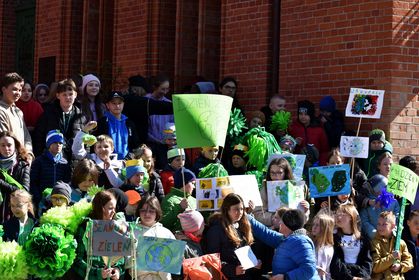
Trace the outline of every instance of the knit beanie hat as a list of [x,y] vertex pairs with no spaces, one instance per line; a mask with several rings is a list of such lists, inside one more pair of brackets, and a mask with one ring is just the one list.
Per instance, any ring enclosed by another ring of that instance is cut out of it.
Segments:
[[315,108],[313,103],[307,100],[303,100],[298,102],[298,113],[305,113],[310,116],[310,117],[312,121],[315,115]]
[[126,163],[126,179],[129,179],[137,173],[141,172],[142,173],[146,174],[147,172],[147,170],[142,166],[140,161],[135,159],[133,160],[128,160]]
[[292,231],[294,231],[303,228],[304,224],[304,215],[302,211],[297,209],[290,209],[285,211],[285,212],[282,216],[282,222]]
[[83,92],[86,86],[89,82],[94,81],[98,82],[100,88],[101,84],[100,81],[96,76],[92,74],[88,74],[88,75],[83,76],[82,83],[81,91]]
[[322,98],[320,102],[320,110],[323,111],[332,112],[336,110],[336,103],[334,99],[330,96],[326,96]]
[[46,147],[49,148],[51,144],[56,143],[64,143],[64,139],[63,134],[59,131],[61,130],[52,130],[47,133],[46,142]]
[[380,141],[384,144],[386,144],[385,133],[383,130],[379,129],[374,129],[370,132],[369,136],[369,140],[370,144],[371,142],[376,140]]
[[130,87],[134,87],[133,86],[137,87],[141,87],[148,92],[149,87],[147,82],[145,78],[140,75],[136,75],[128,78],[129,84]]
[[129,190],[125,192],[125,193],[128,199],[128,204],[130,205],[134,205],[139,202],[141,201],[141,196],[137,191],[133,190]]
[[183,159],[185,159],[185,154],[184,149],[176,148],[174,148],[167,151],[167,158],[169,163],[170,163],[178,156],[182,156]]
[[195,210],[190,210],[179,214],[176,216],[180,219],[181,226],[184,232],[193,233],[199,230],[202,226],[204,222],[204,219],[201,213]]
[[236,145],[235,145],[232,152],[232,156],[236,155],[242,157],[240,158],[244,158],[245,154],[245,152],[249,151],[248,150],[248,147],[244,145],[240,144]]
[[375,175],[369,179],[369,182],[375,194],[376,194],[380,193],[383,188],[386,188],[388,181],[388,179],[384,176],[380,174],[377,174]]
[[183,167],[179,169],[174,173],[174,187],[177,188],[181,188],[183,187],[182,172],[184,173],[184,177],[185,185],[190,182],[196,180],[196,177],[194,173],[190,170]]
[[57,181],[52,190],[51,195],[59,195],[65,197],[67,200],[67,205],[71,200],[71,189],[70,185],[60,180],[61,181]]
[[297,143],[296,143],[295,139],[291,136],[287,134],[288,135],[283,136],[280,140],[280,147],[281,145],[285,145],[291,148],[290,149],[290,150],[294,150],[296,146]]

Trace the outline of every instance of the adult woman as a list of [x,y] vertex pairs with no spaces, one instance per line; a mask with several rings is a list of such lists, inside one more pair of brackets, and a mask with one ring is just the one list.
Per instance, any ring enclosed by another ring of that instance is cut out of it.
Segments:
[[[24,189],[29,192],[30,173],[29,156],[26,150],[12,133],[4,130],[0,135],[0,193],[3,199],[2,203],[0,203],[0,224],[4,224],[5,221],[9,219],[11,214],[10,209],[10,194],[19,189]],[[10,176],[15,182],[8,179]]]
[[[109,267],[105,263],[102,257],[98,256],[90,256],[91,260],[91,265],[88,277],[89,280],[110,278],[111,280],[123,279],[124,273],[124,258],[119,259],[116,263]],[[116,204],[116,199],[113,194],[108,191],[101,191],[97,193],[92,201],[92,211],[90,215],[90,219],[101,220],[114,220]],[[73,264],[73,270],[80,279],[85,279],[87,268],[87,249],[83,240],[86,234],[86,222],[79,227],[74,238],[77,240],[76,258]]]
[[[144,196],[141,200],[136,211],[137,220],[134,229],[134,233],[136,237],[142,236],[163,238],[170,239],[176,239],[172,232],[163,226],[159,221],[162,216],[162,212],[159,201],[156,197],[152,196]],[[144,279],[148,280],[161,279],[171,279],[170,273],[151,271],[137,271],[137,279]]]
[[241,265],[239,260],[234,252],[237,249],[244,246],[252,244],[254,240],[249,222],[244,212],[244,204],[242,199],[238,194],[231,193],[225,197],[221,206],[220,211],[212,215],[209,219],[209,226],[204,233],[204,240],[203,245],[204,253],[208,254],[213,253],[220,253],[220,257],[222,262],[222,271],[228,279],[252,279],[251,272],[250,270],[245,270]]

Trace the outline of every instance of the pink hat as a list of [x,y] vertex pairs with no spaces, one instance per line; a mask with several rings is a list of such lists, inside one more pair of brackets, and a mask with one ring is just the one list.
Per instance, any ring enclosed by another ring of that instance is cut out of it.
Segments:
[[100,80],[95,75],[91,74],[86,74],[88,75],[83,76],[82,83],[81,91],[83,92],[86,86],[89,82],[94,81],[98,82],[100,88],[101,85]]
[[179,218],[183,231],[186,232],[192,233],[198,231],[202,226],[204,222],[204,219],[201,213],[195,210],[190,210],[180,214],[179,213],[177,217]]

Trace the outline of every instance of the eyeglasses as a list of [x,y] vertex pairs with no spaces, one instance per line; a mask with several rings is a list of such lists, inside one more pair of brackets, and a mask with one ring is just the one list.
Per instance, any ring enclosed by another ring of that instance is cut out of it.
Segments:
[[148,214],[146,213],[151,214],[156,214],[156,210],[154,209],[141,209],[138,211],[142,214]]
[[276,172],[271,172],[273,171],[269,172],[271,176],[277,176],[285,174],[286,173],[282,171]]
[[50,197],[51,202],[62,203],[66,203],[67,201],[67,199],[62,197],[52,197],[54,196]]

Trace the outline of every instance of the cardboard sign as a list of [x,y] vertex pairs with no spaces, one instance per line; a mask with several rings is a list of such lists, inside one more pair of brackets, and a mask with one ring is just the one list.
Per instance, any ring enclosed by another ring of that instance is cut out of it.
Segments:
[[186,242],[178,240],[172,239],[139,236],[138,241],[136,258],[137,264],[137,270],[142,271],[148,271],[165,272],[180,275]]
[[373,118],[378,119],[380,118],[383,105],[384,97],[384,90],[376,90],[356,88],[351,88],[349,97],[345,113],[346,117],[369,118]]
[[173,103],[177,141],[177,146],[181,148],[187,148],[211,146],[224,146],[230,115],[231,107],[233,99],[229,96],[210,94],[178,94],[173,96]]
[[234,193],[240,195],[242,198],[246,208],[248,205],[248,201],[252,200],[255,206],[262,206],[262,203],[256,178],[254,175],[237,175],[233,176],[212,178],[202,178],[196,180],[196,189],[197,211],[213,211],[220,208],[224,198],[230,193]]
[[407,168],[397,164],[393,163],[391,166],[390,173],[388,181],[387,190],[392,193],[401,197],[406,197],[404,198],[408,199],[413,205],[415,200],[417,190],[419,182],[419,176],[414,172]]
[[342,156],[346,157],[357,158],[368,158],[369,146],[369,138],[367,137],[359,137],[345,136],[341,136],[340,147],[340,151],[342,155]]
[[248,269],[254,267],[258,265],[258,261],[250,246],[244,246],[239,248],[234,251],[236,255],[239,260],[241,265],[242,265],[243,269],[247,270]]
[[285,153],[283,154],[273,154],[269,157],[267,167],[267,169],[272,160],[278,158],[286,158],[289,163],[292,169],[294,177],[297,179],[301,179],[303,174],[305,159],[306,159],[306,155],[294,154],[289,153]]
[[129,233],[127,230],[128,228],[128,224],[122,221],[108,220],[92,220],[92,232],[93,236],[92,245],[92,255],[97,256],[131,256],[131,241]]
[[350,167],[347,163],[342,165],[338,165],[317,167],[309,168],[309,185],[310,193],[311,197],[315,198],[319,197],[336,196],[340,194],[351,194],[350,177]]
[[298,209],[297,208],[300,202],[304,200],[304,193],[305,181],[296,181],[284,180],[282,181],[267,181],[267,187],[268,209],[269,212],[276,212],[277,209],[281,207],[286,207],[294,209]]

